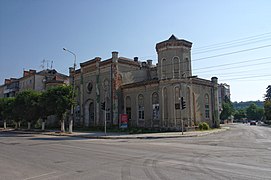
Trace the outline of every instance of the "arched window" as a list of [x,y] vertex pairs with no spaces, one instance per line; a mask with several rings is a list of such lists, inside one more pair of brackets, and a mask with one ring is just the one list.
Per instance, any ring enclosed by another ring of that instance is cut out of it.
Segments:
[[128,120],[131,120],[131,100],[130,96],[127,96],[126,99],[126,113],[128,116]]
[[180,61],[178,57],[174,57],[173,61],[173,65],[174,67],[173,68],[174,78],[179,78],[180,71],[179,73],[180,65]]
[[175,103],[180,103],[180,88],[179,87],[175,87]]
[[153,118],[154,120],[158,120],[159,118],[159,99],[158,92],[157,94],[156,92],[152,94],[152,104],[153,114]]
[[208,119],[210,118],[210,111],[209,100],[209,96],[207,93],[205,96],[205,118]]
[[141,93],[138,97],[138,119],[140,120],[144,120],[144,97]]
[[167,67],[166,63],[166,59],[163,59],[162,62],[162,67],[161,65],[162,73],[161,71],[162,75],[162,79],[166,78],[166,67]]

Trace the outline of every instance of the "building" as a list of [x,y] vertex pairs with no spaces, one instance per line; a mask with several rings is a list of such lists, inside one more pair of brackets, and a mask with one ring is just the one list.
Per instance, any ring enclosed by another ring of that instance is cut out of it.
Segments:
[[225,102],[226,98],[228,100],[230,100],[230,85],[229,85],[225,83],[222,83],[218,85],[218,89],[219,105],[219,110],[221,113],[222,109],[222,103]]
[[5,85],[0,85],[0,98],[4,98],[4,91]]
[[59,73],[54,69],[48,69],[37,72],[34,70],[30,69],[29,71],[24,70],[23,72],[23,76],[20,78],[15,78],[5,79],[5,83],[4,84],[0,86],[0,97],[13,97],[19,92],[26,90],[42,91],[47,89],[50,87],[65,84],[69,84],[69,77],[63,74]]
[[59,73],[54,69],[46,69],[39,72],[36,72],[36,70],[31,70],[31,69],[28,71],[24,71],[23,75],[24,76],[20,78],[20,91],[29,90],[29,89],[37,91],[42,91],[47,89],[50,87],[69,83],[69,77],[63,74]]
[[[188,127],[192,127],[203,121],[209,123],[210,126],[217,126],[219,122],[218,109],[218,81],[215,76],[210,80],[202,79],[192,75],[191,60],[191,51],[192,43],[182,39],[178,39],[173,35],[167,40],[156,44],[156,50],[158,57],[158,62],[156,65],[152,64],[152,60],[147,60],[147,62],[142,62],[136,57],[132,59],[129,58],[119,57],[118,52],[112,52],[112,57],[102,61],[101,58],[97,57],[80,64],[80,69],[76,70],[70,67],[70,77],[74,77],[74,80],[77,94],[76,98],[77,104],[75,109],[76,115],[75,124],[88,127],[95,126],[103,126],[106,119],[108,125],[115,126],[120,126],[119,115],[127,113],[130,127],[139,127],[169,129],[179,129],[183,126]],[[106,112],[100,109],[104,101],[105,103]],[[183,104],[180,102],[183,98],[186,108],[182,109]]]
[[3,91],[0,92],[0,93],[4,93],[1,95],[0,96],[1,97],[14,97],[17,93],[18,91],[19,93],[19,79],[15,78],[11,78],[9,79],[5,79],[4,85],[2,85]]

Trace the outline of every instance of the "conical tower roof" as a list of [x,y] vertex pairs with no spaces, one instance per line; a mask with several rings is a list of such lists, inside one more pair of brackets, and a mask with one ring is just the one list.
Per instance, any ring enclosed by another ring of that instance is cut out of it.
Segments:
[[176,38],[176,36],[172,34],[170,38],[167,40],[178,40],[178,38]]

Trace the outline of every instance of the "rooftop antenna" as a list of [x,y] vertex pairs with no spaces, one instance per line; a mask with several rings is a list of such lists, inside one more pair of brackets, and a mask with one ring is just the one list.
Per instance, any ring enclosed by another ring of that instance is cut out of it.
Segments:
[[49,69],[49,60],[45,61],[47,62],[47,69]]
[[53,61],[51,61],[51,69],[53,69]]
[[43,71],[45,66],[45,64],[44,66],[45,62],[45,59],[44,59],[40,62],[42,63],[41,67]]

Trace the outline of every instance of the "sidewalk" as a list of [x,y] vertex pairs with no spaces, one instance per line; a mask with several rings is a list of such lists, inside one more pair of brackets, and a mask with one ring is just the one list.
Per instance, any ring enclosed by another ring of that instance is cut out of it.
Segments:
[[38,131],[20,130],[8,129],[5,130],[1,128],[0,131],[10,131],[18,133],[29,134],[39,134],[55,136],[60,136],[77,137],[93,139],[149,139],[168,138],[172,138],[191,137],[195,137],[204,136],[210,134],[223,132],[229,129],[229,127],[227,126],[221,126],[221,128],[220,129],[216,129],[204,131],[194,131],[184,132],[182,136],[182,132],[174,132],[154,133],[134,134],[118,133],[108,132],[106,136],[105,136],[104,132],[73,132],[72,134],[68,133],[62,133],[58,131],[48,131],[44,132]]

